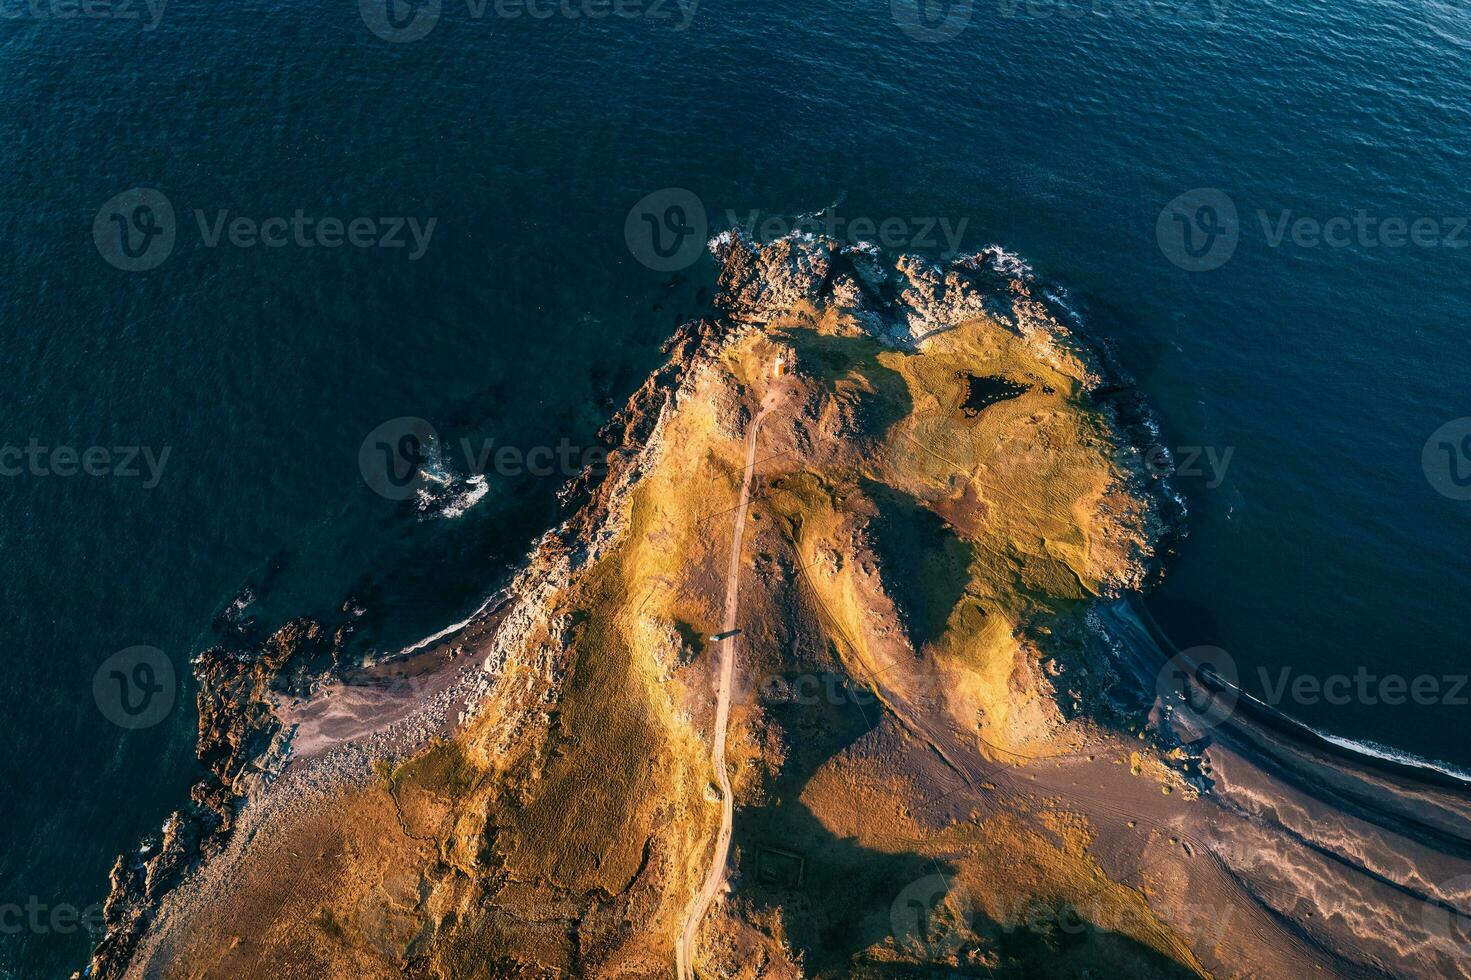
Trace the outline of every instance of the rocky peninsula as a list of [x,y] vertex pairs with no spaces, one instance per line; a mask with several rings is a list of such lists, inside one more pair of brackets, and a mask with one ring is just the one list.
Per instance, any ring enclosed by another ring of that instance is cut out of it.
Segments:
[[[719,889],[694,926],[688,965],[699,977],[1470,976],[1471,806],[1464,791],[1361,765],[1238,713],[1183,710],[1223,695],[1208,675],[1185,671],[1177,697],[1155,684],[1171,653],[1134,600],[1161,575],[1181,519],[1169,488],[1144,458],[1157,450],[1145,402],[1053,293],[999,248],[936,264],[802,234],[761,245],[733,232],[710,243],[720,272],[714,313],[677,331],[662,365],[604,429],[610,464],[565,488],[566,520],[541,538],[508,587],[461,629],[401,660],[362,668],[340,656],[352,622],[301,622],[199,656],[200,757],[211,771],[155,842],[119,859],[91,977],[670,977],[692,899],[719,864]],[[724,792],[711,763],[717,699],[729,706],[723,753],[733,803],[728,858],[717,848]],[[728,567],[740,591],[734,630],[726,629]],[[735,656],[729,685],[718,674],[723,648]]]

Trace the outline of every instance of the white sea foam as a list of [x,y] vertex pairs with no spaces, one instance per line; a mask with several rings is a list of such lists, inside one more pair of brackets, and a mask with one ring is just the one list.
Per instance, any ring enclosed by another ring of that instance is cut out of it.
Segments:
[[1063,286],[1054,286],[1044,289],[1044,295],[1068,314],[1074,325],[1080,324],[1084,321],[1081,312],[1073,305],[1069,291]]
[[232,602],[229,608],[228,612],[237,615],[245,610],[249,605],[255,601],[256,596],[253,590],[247,586]]
[[441,510],[441,516],[453,519],[459,517],[487,496],[489,492],[489,487],[486,477],[482,474],[477,474],[468,480],[465,490],[457,496]]
[[1471,772],[1443,761],[1424,758],[1409,752],[1369,741],[1360,741],[1340,736],[1318,729],[1282,712],[1268,703],[1221,679],[1241,700],[1252,702],[1261,711],[1272,714],[1336,747],[1361,756],[1390,762],[1416,769],[1436,772],[1471,785]]
[[796,218],[794,223],[799,224],[804,221],[814,221],[821,217],[834,211],[846,200],[847,192],[844,191],[832,202],[824,208],[810,212],[799,214]]
[[1309,728],[1318,736],[1331,744],[1355,753],[1415,768],[1434,771],[1471,785],[1471,772],[1442,761],[1424,758],[1404,751],[1370,742],[1352,740]]
[[412,653],[429,646],[451,635],[470,624],[494,603],[505,595],[504,590],[493,593],[472,613],[462,621],[455,623],[400,650],[393,656],[402,656]]
[[996,243],[992,243],[982,248],[980,252],[990,258],[998,272],[1025,281],[1031,281],[1034,277],[1034,271],[1031,265],[1017,253],[1011,251]]
[[419,476],[426,482],[416,492],[417,508],[423,517],[455,519],[463,515],[488,495],[490,487],[484,474],[474,474],[462,481],[446,463],[439,444],[436,440],[431,444],[419,470]]
[[[484,474],[475,474],[467,479],[461,488],[437,493],[425,487],[418,490],[418,508],[421,513],[437,518],[455,519],[467,512],[488,495],[490,487]],[[442,485],[448,487],[453,486],[451,481],[445,480]]]
[[[1378,743],[1350,739],[1314,728],[1286,714],[1217,675],[1217,680],[1233,692],[1241,700],[1256,706],[1258,710],[1273,715],[1289,724],[1330,744],[1353,754],[1439,774],[1471,786],[1471,772],[1443,761],[1430,759]],[[1147,655],[1163,659],[1165,655],[1152,635],[1139,622],[1136,614],[1124,602],[1112,606],[1113,613],[1128,631],[1128,636],[1120,635],[1096,612],[1091,612],[1085,621],[1091,631],[1104,639],[1117,655],[1122,657],[1124,650],[1123,643],[1131,641],[1136,651],[1143,642],[1152,653]]]

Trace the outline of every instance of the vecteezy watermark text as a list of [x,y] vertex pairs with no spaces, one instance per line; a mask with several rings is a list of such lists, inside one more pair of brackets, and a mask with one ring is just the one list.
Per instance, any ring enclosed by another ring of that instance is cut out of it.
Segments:
[[[1069,935],[1082,935],[1096,929],[1126,935],[1147,935],[1156,927],[1157,919],[1147,905],[1121,903],[1116,896],[1092,892],[1075,903],[1046,902],[1034,896],[1002,903],[996,914],[996,920],[1004,931],[1011,932],[1021,929],[1041,933],[1057,932]],[[1172,908],[1171,925],[1177,934],[1194,940],[1205,939],[1207,948],[1216,947],[1225,936],[1234,908],[1227,906],[1186,904]]]
[[1197,25],[1208,29],[1219,27],[1227,17],[1230,0],[890,0],[892,19],[905,35],[922,43],[939,43],[955,39],[968,28],[979,9],[986,20],[1078,20],[1083,19],[1133,21],[1153,20]]
[[1156,477],[1169,477],[1179,479],[1199,479],[1207,489],[1215,489],[1225,481],[1236,447],[1199,446],[1193,445],[1177,446],[1172,449],[1156,445],[1149,448],[1142,453],[1142,462],[1147,474]]
[[771,241],[793,233],[809,233],[851,243],[872,242],[890,250],[905,249],[938,250],[947,258],[959,253],[969,219],[964,217],[955,220],[942,216],[900,217],[845,216],[830,207],[822,211],[793,218],[780,215],[764,215],[757,209],[742,215],[729,209],[724,214],[730,227],[739,228],[758,241]]
[[731,699],[737,704],[786,705],[809,707],[826,704],[832,706],[855,705],[862,707],[878,702],[878,695],[868,686],[843,673],[828,672],[786,673],[771,673],[748,678],[737,683]]
[[[611,20],[644,20],[673,23],[673,31],[685,31],[697,12],[699,0],[464,0],[465,12],[471,21],[495,20],[504,21],[530,20],[541,21],[553,19],[593,22]],[[424,39],[446,13],[444,0],[359,0],[359,9],[363,22],[373,34],[390,43],[404,43]]]
[[[426,252],[439,219],[408,216],[364,216],[344,217],[309,213],[303,208],[295,208],[291,214],[260,217],[234,213],[228,208],[190,210],[200,245],[210,250],[225,246],[240,249],[336,249],[345,246],[360,250],[376,249],[406,252],[407,261],[418,261]],[[93,238],[99,253],[110,265],[125,271],[140,272],[157,268],[172,254],[181,231],[171,200],[153,188],[134,188],[116,195],[102,206],[93,222]]]
[[[1034,894],[991,902],[984,915],[977,916],[978,902],[958,878],[934,872],[910,883],[895,897],[890,910],[891,934],[900,949],[928,958],[946,958],[962,952],[978,938],[975,931],[978,917],[990,921],[1008,934],[1020,931],[1044,934],[1084,935],[1098,930],[1127,935],[1146,935],[1157,929],[1158,921],[1147,905],[1120,903],[1117,897],[1094,890],[1073,901],[1044,899]],[[1234,910],[1230,905],[1188,903],[1173,910],[1170,927],[1192,943],[1201,942],[1212,948],[1223,940]]]
[[[1124,444],[1115,447],[1110,455],[1120,469],[1127,471],[1141,471],[1150,478],[1171,478],[1178,483],[1197,482],[1209,490],[1215,490],[1225,483],[1236,452],[1236,446],[1198,445],[1179,445],[1171,447],[1157,444],[1142,448]],[[1045,447],[1034,446],[1005,456],[996,464],[998,473],[1037,471],[1047,466],[1052,452]]]
[[102,903],[95,903],[82,908],[66,903],[48,904],[32,894],[24,903],[12,902],[0,903],[0,935],[15,935],[24,932],[36,935],[69,935],[83,930],[93,935],[100,935],[106,926]]
[[237,248],[247,249],[256,247],[283,248],[292,245],[302,248],[336,248],[345,244],[358,249],[380,248],[391,249],[409,248],[407,261],[417,261],[425,254],[437,222],[437,218],[397,217],[360,217],[349,218],[308,216],[302,209],[296,209],[290,218],[275,216],[262,219],[242,215],[231,217],[228,209],[219,209],[207,218],[205,211],[193,210],[203,244],[208,248],[217,248],[222,242]]
[[[792,234],[818,235],[852,244],[868,242],[892,250],[909,249],[936,252],[946,259],[960,252],[969,219],[944,216],[869,216],[840,214],[834,205],[821,211],[795,216],[749,211],[743,214],[729,208],[723,215],[727,228],[738,229],[757,241],[770,242]],[[702,199],[686,188],[662,188],[639,199],[625,216],[624,237],[631,254],[644,266],[659,272],[678,271],[689,267],[702,257],[711,231],[709,217]]]
[[1267,703],[1276,706],[1284,704],[1313,705],[1321,703],[1336,706],[1353,704],[1399,706],[1408,704],[1462,706],[1471,704],[1468,687],[1471,675],[1455,674],[1406,676],[1401,674],[1378,674],[1361,665],[1353,674],[1337,673],[1322,676],[1296,672],[1290,667],[1279,668],[1273,678],[1265,667],[1258,668],[1260,683]]
[[1289,208],[1269,214],[1265,209],[1254,212],[1268,246],[1277,249],[1288,243],[1303,248],[1327,247],[1337,249],[1353,246],[1366,249],[1416,247],[1461,249],[1471,245],[1471,235],[1467,234],[1468,216],[1421,216],[1375,215],[1364,209],[1357,209],[1351,213],[1326,217],[1297,214]]
[[586,472],[605,473],[609,452],[602,445],[579,446],[564,437],[555,445],[522,446],[496,443],[496,439],[463,437],[448,451],[460,457],[461,466],[448,466],[445,461],[446,451],[434,426],[420,417],[396,417],[372,429],[359,448],[359,469],[367,485],[375,492],[391,500],[410,500],[431,483],[454,479],[482,478],[489,474],[505,477],[573,477]]
[[0,0],[0,20],[44,22],[56,22],[78,20],[99,20],[142,21],[144,33],[156,30],[169,0],[76,0]]
[[1441,216],[1378,214],[1363,208],[1325,216],[1299,213],[1292,209],[1256,209],[1250,222],[1241,222],[1235,199],[1218,188],[1196,188],[1175,197],[1157,214],[1155,235],[1161,252],[1176,266],[1194,272],[1213,270],[1225,265],[1233,256],[1246,233],[1258,234],[1267,248],[1332,249],[1467,248],[1471,243],[1471,217],[1462,214]]
[[[1260,665],[1256,669],[1257,691],[1250,700],[1274,708],[1326,705],[1402,706],[1407,705],[1464,707],[1471,703],[1471,675],[1454,673],[1408,675],[1397,673],[1379,673],[1361,665],[1352,672],[1317,673],[1284,666],[1272,670]],[[1157,676],[1157,695],[1166,712],[1202,731],[1217,727],[1234,713],[1243,694],[1234,658],[1220,648],[1199,645],[1172,656]]]
[[79,449],[69,445],[48,446],[33,436],[23,446],[15,444],[0,445],[0,477],[68,477],[82,475],[93,477],[114,477],[124,479],[141,479],[143,489],[154,489],[159,483],[173,447],[129,446],[90,446]]

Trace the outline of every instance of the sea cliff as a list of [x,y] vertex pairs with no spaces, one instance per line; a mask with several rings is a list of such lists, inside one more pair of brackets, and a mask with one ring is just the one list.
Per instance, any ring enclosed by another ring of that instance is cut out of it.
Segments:
[[[1233,719],[1211,731],[1191,730],[1151,681],[1164,660],[1127,605],[1161,575],[1181,518],[1169,489],[1144,462],[1154,437],[1145,403],[1062,301],[1013,256],[994,248],[940,265],[809,235],[760,244],[732,232],[711,242],[720,282],[712,313],[677,330],[661,366],[604,428],[610,465],[565,487],[566,519],[542,537],[502,594],[461,630],[397,663],[357,666],[341,657],[350,623],[294,623],[246,648],[223,646],[199,657],[201,756],[212,771],[156,843],[119,862],[93,975],[533,976],[666,975],[722,822],[711,759],[716,700],[729,700],[726,752],[734,800],[733,845],[716,903],[699,921],[690,955],[697,974],[746,976],[1115,975],[1390,971],[1429,977],[1457,967],[1454,942],[1421,922],[1423,909],[1454,910],[1465,896],[1435,882],[1468,863],[1466,805],[1454,795],[1351,771]],[[1373,898],[1396,925],[1388,935],[1344,906]],[[733,690],[718,676],[719,643],[736,643]],[[735,634],[722,628],[732,582],[740,598]],[[730,554],[734,521],[747,520],[742,548]]]

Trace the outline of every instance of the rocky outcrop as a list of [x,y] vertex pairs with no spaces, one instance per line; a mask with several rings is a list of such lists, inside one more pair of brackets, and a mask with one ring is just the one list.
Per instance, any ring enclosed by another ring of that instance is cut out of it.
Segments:
[[[290,739],[273,710],[279,696],[302,694],[334,675],[362,608],[354,597],[343,603],[341,620],[331,625],[311,619],[296,619],[264,638],[241,615],[249,600],[249,590],[214,623],[223,641],[194,659],[199,725],[197,756],[210,773],[191,788],[189,804],[170,816],[157,839],[146,840],[137,852],[121,855],[113,866],[105,909],[106,934],[94,952],[86,977],[106,980],[122,976],[161,899],[195,866],[223,849],[241,804],[270,782],[285,761]],[[516,602],[502,620],[486,657],[479,692],[486,692],[503,656],[539,621],[545,602],[563,588],[573,571],[594,557],[620,530],[610,522],[618,500],[637,481],[644,454],[658,450],[657,426],[699,366],[715,355],[733,331],[724,323],[698,319],[680,327],[662,349],[669,357],[603,428],[599,436],[611,449],[607,467],[591,467],[558,492],[567,520],[542,538],[508,590]],[[462,721],[475,714],[473,693]]]
[[[197,863],[218,853],[231,829],[239,803],[269,780],[284,759],[288,739],[271,706],[274,695],[298,689],[331,672],[338,663],[352,627],[346,621],[333,628],[305,617],[290,622],[258,643],[251,643],[252,625],[227,621],[231,636],[228,642],[200,653],[194,660],[199,726],[198,757],[210,773],[191,788],[189,804],[169,816],[157,838],[146,840],[137,852],[120,854],[111,870],[109,894],[104,905],[105,936],[94,952],[86,977],[107,980],[123,975],[133,951],[148,926],[159,902]],[[343,609],[354,608],[351,599]]]
[[[798,235],[758,247],[736,231],[710,243],[720,268],[719,318],[695,320],[679,328],[662,349],[668,357],[598,434],[609,449],[608,466],[588,469],[559,492],[567,519],[543,536],[507,591],[513,601],[485,650],[482,675],[466,699],[462,723],[472,717],[508,655],[543,623],[553,619],[549,607],[576,574],[622,536],[626,496],[667,449],[660,430],[727,348],[761,324],[804,304],[833,307],[862,331],[890,346],[914,348],[927,338],[983,314],[1030,340],[1050,357],[1092,358],[1085,347],[1057,320],[1026,274],[997,249],[956,259],[942,268],[910,256],[888,264],[873,246]],[[300,695],[333,672],[343,658],[358,608],[349,600],[338,623],[299,619],[262,638],[227,616],[225,641],[195,658],[194,671],[198,683],[199,757],[210,773],[192,788],[190,804],[171,815],[158,838],[115,862],[106,909],[107,934],[93,957],[90,977],[120,977],[163,896],[197,864],[222,850],[241,804],[268,785],[285,761],[290,739],[272,707],[282,695]],[[660,667],[669,672],[693,655],[668,623],[659,625]],[[856,414],[836,420],[834,432],[845,441],[860,439],[870,425]],[[733,437],[749,420],[737,399],[723,425]],[[1137,498],[1133,484],[1117,495],[1120,505]],[[799,410],[799,421],[817,424],[816,416]],[[839,412],[858,412],[856,407],[840,402]],[[796,368],[796,351],[785,351]]]
[[713,357],[735,332],[727,323],[700,318],[682,325],[660,349],[669,359],[652,374],[597,434],[609,450],[608,466],[590,468],[567,483],[558,493],[567,519],[554,536],[570,547],[578,540],[581,533],[605,521],[607,514],[606,500],[600,499],[600,494],[628,477],[630,468],[637,468],[636,457],[649,449],[658,424],[698,366]]
[[841,242],[821,236],[797,235],[758,245],[738,229],[719,235],[709,244],[719,266],[720,304],[729,317],[740,322],[768,322],[805,303],[833,307],[849,316],[873,337],[894,346],[910,346],[976,317],[988,317],[1030,339],[1050,361],[1062,353],[1082,354],[1085,348],[1061,321],[1054,297],[1036,288],[1035,276],[1024,262],[997,246],[954,258],[940,267],[917,255],[900,255],[890,263],[873,244]]

